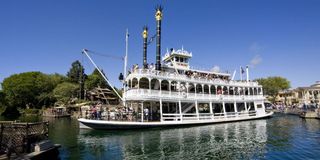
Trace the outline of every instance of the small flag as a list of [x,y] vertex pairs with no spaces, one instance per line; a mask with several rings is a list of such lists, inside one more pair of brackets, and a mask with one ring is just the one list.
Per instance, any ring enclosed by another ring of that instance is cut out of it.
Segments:
[[244,74],[245,72],[246,71],[242,68],[244,67],[241,67],[241,74]]

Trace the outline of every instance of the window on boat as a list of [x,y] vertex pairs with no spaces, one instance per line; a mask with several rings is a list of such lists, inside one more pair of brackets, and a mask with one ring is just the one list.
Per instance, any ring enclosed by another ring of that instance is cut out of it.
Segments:
[[199,113],[210,113],[210,110],[209,103],[199,103],[198,105]]
[[194,84],[190,83],[189,82],[188,91],[189,89],[188,93],[192,93],[190,94],[195,93],[195,88]]
[[171,90],[172,92],[176,92],[177,90],[177,82],[176,81],[172,81],[171,84]]
[[140,79],[139,82],[139,88],[142,89],[149,89],[149,80],[146,78],[144,77]]
[[262,108],[262,104],[257,104],[257,108]]
[[225,106],[226,112],[233,112],[234,113],[235,112],[234,103],[225,103]]
[[179,113],[179,106],[178,102],[163,102],[162,105],[163,109],[163,113]]
[[197,84],[196,87],[196,93],[202,93],[203,92],[202,87],[200,84]]
[[152,79],[151,82],[151,89],[154,90],[160,90],[160,83],[158,79]]
[[254,111],[255,110],[254,103],[252,102],[247,102],[247,107],[249,111]]
[[204,85],[204,92],[205,94],[209,94],[209,86],[208,85]]
[[215,86],[211,86],[210,88],[211,94],[216,94],[216,87]]
[[222,103],[212,103],[213,112],[215,116],[223,116],[224,114],[223,107]]
[[237,111],[240,112],[245,112],[245,104],[243,103],[236,103],[237,107]]
[[[181,108],[184,114],[185,113],[196,113],[195,103],[187,103],[181,102]],[[192,116],[194,115],[189,115],[191,117]],[[185,115],[185,116],[189,116],[187,115]]]
[[161,90],[164,91],[169,91],[169,82],[167,80],[163,80],[161,83]]

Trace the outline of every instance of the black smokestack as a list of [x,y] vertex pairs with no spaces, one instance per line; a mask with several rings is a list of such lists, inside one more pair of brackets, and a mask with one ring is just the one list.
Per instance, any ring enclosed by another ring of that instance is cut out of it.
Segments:
[[143,38],[143,67],[145,70],[148,66],[147,65],[147,47],[148,31],[148,27],[146,26],[144,26],[142,34]]
[[163,8],[161,6],[157,6],[156,8],[156,12],[155,16],[157,23],[157,31],[156,48],[156,70],[161,70],[161,61],[160,57],[161,51],[161,28],[162,12]]

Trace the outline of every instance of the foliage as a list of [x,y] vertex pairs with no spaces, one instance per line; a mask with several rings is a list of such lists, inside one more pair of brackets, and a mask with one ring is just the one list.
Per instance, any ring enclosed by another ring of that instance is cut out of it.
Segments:
[[53,88],[51,88],[50,92],[45,92],[40,94],[38,97],[39,102],[40,106],[50,106],[54,104],[56,100],[56,99],[53,94],[53,92],[52,92],[54,88],[59,84],[66,81],[66,77],[62,75],[55,73],[57,74],[54,74],[48,75],[49,79],[48,78],[49,83],[53,85],[55,87]]
[[[85,82],[85,87],[87,90],[91,90],[96,87],[100,86],[102,88],[110,87],[107,84],[107,83],[101,75],[97,69],[95,69],[92,73],[92,74],[88,76]],[[103,71],[102,72],[104,75]]]
[[287,89],[291,88],[290,87],[290,83],[286,78],[280,77],[266,77],[268,78],[264,78],[256,79],[256,82],[257,80],[259,84],[263,86],[264,94],[271,96],[272,98],[273,104],[275,101],[275,99],[279,92],[279,91]]
[[53,91],[53,95],[58,101],[59,102],[67,103],[73,98],[77,97],[79,88],[79,85],[72,83],[68,82],[64,82],[62,83],[57,85],[57,86]]
[[81,63],[77,60],[78,61],[73,62],[69,71],[67,74],[67,75],[69,82],[76,83],[78,83],[83,82],[83,81],[85,77],[84,72],[84,68]]
[[59,83],[64,79],[57,74],[53,75],[47,75],[40,72],[26,72],[24,73],[16,74],[12,75],[4,80],[2,85],[4,94],[6,95],[6,101],[10,107],[19,107],[23,108],[30,107],[36,107],[41,108],[42,105],[48,105],[48,102],[54,101],[50,93],[55,87]]
[[5,99],[5,95],[3,91],[1,89],[0,92],[0,112],[3,112],[5,110],[6,104],[4,103],[6,103]]
[[39,114],[39,111],[41,110],[37,109],[25,109],[24,112],[25,110],[25,114]]

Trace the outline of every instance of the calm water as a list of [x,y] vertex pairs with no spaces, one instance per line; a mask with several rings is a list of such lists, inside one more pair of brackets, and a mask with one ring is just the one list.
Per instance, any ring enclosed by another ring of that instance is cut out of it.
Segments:
[[53,142],[61,144],[60,155],[61,159],[320,159],[320,120],[309,119],[305,120],[295,116],[277,114],[272,118],[268,119],[230,123],[183,128],[171,129],[159,129],[132,131],[107,131],[85,130],[78,130],[78,121],[67,119],[55,119],[50,120],[50,132],[49,137]]

